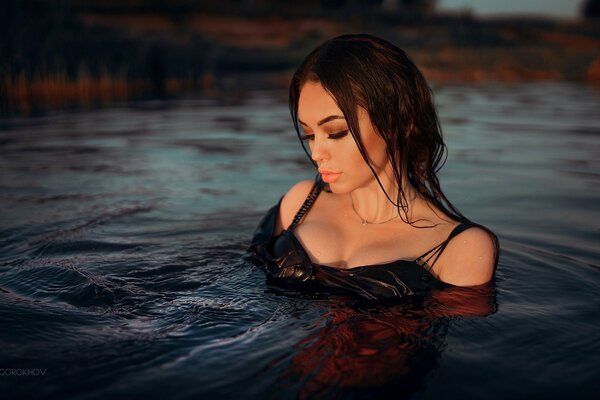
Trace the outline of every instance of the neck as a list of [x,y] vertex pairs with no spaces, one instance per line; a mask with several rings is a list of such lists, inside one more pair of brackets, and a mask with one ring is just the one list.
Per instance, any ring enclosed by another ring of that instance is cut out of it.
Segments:
[[[367,185],[356,189],[350,193],[350,199],[356,212],[363,219],[371,223],[379,223],[398,216],[398,208],[390,202],[376,180],[374,179]],[[383,187],[391,200],[398,204],[398,185],[394,179],[391,167],[384,169],[378,176]],[[410,215],[415,196],[414,190],[409,190],[410,185],[406,185],[406,180],[403,178],[403,190],[409,203],[408,215]],[[402,219],[406,219],[405,215],[400,211]]]

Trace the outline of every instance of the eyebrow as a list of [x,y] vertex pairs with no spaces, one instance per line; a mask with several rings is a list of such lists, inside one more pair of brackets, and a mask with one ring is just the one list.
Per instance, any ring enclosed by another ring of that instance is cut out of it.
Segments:
[[[331,121],[340,119],[344,119],[346,118],[342,115],[330,115],[318,121],[317,125],[320,126]],[[305,126],[309,126],[307,124],[300,120],[297,121],[301,122],[299,123]]]

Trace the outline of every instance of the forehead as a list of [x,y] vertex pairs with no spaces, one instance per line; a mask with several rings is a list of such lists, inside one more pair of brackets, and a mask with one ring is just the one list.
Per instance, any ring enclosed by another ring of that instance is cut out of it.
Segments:
[[301,88],[298,104],[298,118],[309,125],[326,117],[332,115],[344,115],[336,103],[333,97],[327,92],[319,82],[308,82]]
[[[324,89],[320,82],[308,82],[301,88],[298,104],[298,119],[304,123],[311,127],[315,126],[323,119],[332,115],[344,117],[344,114],[337,104],[333,97]],[[360,106],[356,106],[356,117],[362,130],[363,125],[373,126],[367,110]]]

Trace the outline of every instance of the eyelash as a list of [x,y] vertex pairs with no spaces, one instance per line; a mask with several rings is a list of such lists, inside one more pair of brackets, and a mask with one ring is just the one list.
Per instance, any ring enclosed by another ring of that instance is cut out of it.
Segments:
[[[344,130],[333,134],[329,134],[328,137],[329,139],[336,140],[340,139],[346,136],[348,132],[348,130]],[[301,140],[306,140],[306,141],[314,139],[314,135],[306,135],[306,134],[301,137]]]

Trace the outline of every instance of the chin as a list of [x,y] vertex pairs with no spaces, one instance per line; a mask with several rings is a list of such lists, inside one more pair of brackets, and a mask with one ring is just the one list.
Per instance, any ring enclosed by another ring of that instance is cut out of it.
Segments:
[[325,190],[335,194],[344,194],[352,192],[349,188],[344,185],[336,184],[338,183],[332,182],[334,183],[329,183],[325,186]]

